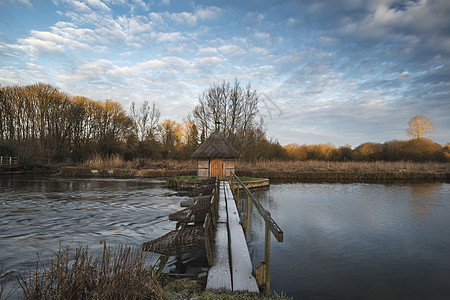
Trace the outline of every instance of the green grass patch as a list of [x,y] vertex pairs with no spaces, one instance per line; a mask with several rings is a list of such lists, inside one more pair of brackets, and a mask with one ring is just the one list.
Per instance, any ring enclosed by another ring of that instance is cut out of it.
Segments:
[[264,180],[264,178],[258,178],[246,176],[238,176],[240,180],[244,182],[253,181],[257,181]]
[[186,176],[178,176],[173,179],[176,180],[192,182],[201,182],[205,180],[205,178],[201,178],[193,175],[188,175]]
[[163,287],[165,299],[171,300],[184,299],[207,300],[286,300],[293,299],[282,295],[278,295],[277,293],[267,294],[262,293],[260,294],[251,294],[245,293],[241,294],[223,293],[216,293],[209,291],[205,290],[196,280],[188,279],[179,279],[170,282]]

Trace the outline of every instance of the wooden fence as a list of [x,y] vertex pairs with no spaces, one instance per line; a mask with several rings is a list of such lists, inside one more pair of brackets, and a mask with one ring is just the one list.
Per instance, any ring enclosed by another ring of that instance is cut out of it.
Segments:
[[6,156],[0,156],[0,167],[10,167],[16,165],[17,165],[17,159],[16,157]]

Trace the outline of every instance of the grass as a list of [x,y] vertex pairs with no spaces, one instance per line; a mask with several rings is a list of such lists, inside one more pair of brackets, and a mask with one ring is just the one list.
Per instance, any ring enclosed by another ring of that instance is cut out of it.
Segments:
[[60,248],[48,266],[42,263],[38,259],[34,268],[22,273],[17,277],[25,299],[162,299],[164,295],[163,290],[158,281],[155,273],[145,259],[145,255],[140,249],[122,245],[112,248],[104,245],[103,254],[95,258],[89,252],[88,247],[77,248],[74,257],[70,257],[68,248]]
[[279,299],[277,300],[292,299],[281,295],[281,296],[275,293],[273,294],[242,294],[220,293],[216,293],[209,291],[205,291],[203,287],[195,280],[187,279],[179,279],[168,283],[164,288],[165,295],[166,299],[170,300],[185,299],[208,300],[260,300]]
[[159,170],[163,169],[170,170],[178,170],[182,171],[191,170],[195,170],[194,162],[190,160],[183,161],[173,160],[158,160],[158,161],[147,159],[136,159],[132,161],[127,161],[123,159],[120,155],[113,155],[109,157],[105,158],[98,154],[93,156],[84,162],[80,167],[91,169],[101,170],[118,169],[126,169],[149,170]]
[[244,182],[253,181],[263,180],[265,178],[258,178],[247,176],[239,176],[239,179]]
[[246,162],[242,162],[238,163],[236,173],[242,176],[262,177],[266,178],[283,180],[290,179],[313,182],[325,180],[337,181],[344,180],[349,180],[358,182],[363,181],[416,180],[449,180],[450,168],[450,163],[424,162],[399,161],[395,162],[382,161],[366,162],[358,162],[354,161],[344,162],[318,161],[290,161],[264,160],[266,161]]
[[186,176],[176,176],[174,179],[174,180],[178,180],[191,182],[195,182],[199,183],[205,180],[207,178],[200,178],[196,176],[192,175],[188,175]]
[[273,171],[296,172],[389,172],[410,171],[433,172],[441,172],[446,173],[450,172],[450,163],[426,162],[397,161],[395,162],[384,161],[364,162],[351,161],[345,162],[321,161],[292,161],[270,160],[259,160],[261,161],[251,162],[240,161],[237,165],[237,172],[242,171]]
[[103,253],[95,257],[90,253],[88,247],[78,247],[74,255],[70,255],[69,249],[60,247],[48,266],[41,262],[38,258],[34,267],[18,275],[18,282],[23,294],[23,299],[136,299],[165,299],[169,300],[182,299],[228,299],[232,300],[243,299],[290,299],[276,294],[239,294],[221,293],[217,294],[210,291],[205,291],[204,286],[197,281],[188,278],[172,280],[165,279],[163,284],[161,278],[157,277],[151,266],[146,260],[141,248],[120,245],[114,248],[104,245]]

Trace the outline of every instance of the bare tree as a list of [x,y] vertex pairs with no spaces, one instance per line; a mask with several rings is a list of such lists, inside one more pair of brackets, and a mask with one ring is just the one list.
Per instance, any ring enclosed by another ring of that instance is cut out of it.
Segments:
[[153,101],[151,107],[148,101],[144,101],[143,105],[137,110],[133,101],[130,108],[130,113],[135,123],[138,138],[142,141],[147,139],[150,140],[155,140],[157,132],[160,115],[160,111],[158,106]]
[[258,139],[264,136],[264,121],[257,119],[259,97],[255,90],[254,91],[249,83],[244,89],[236,78],[233,84],[224,81],[213,85],[199,97],[199,103],[194,109],[192,113],[192,120],[201,134],[202,139],[208,136],[216,129],[220,131],[236,149],[240,152],[250,144],[254,139]]
[[408,123],[409,126],[407,130],[406,129],[408,136],[409,136],[416,139],[427,137],[432,133],[434,133],[435,127],[433,120],[424,116],[420,115],[414,115],[416,116],[412,117]]

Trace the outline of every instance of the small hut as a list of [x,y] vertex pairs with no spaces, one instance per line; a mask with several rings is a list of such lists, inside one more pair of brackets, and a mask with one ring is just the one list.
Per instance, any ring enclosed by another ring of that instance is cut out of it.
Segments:
[[230,171],[235,172],[235,161],[239,156],[238,152],[232,147],[221,133],[217,130],[207,138],[191,156],[191,157],[197,161],[197,177],[206,177],[206,178],[219,176],[220,179],[228,178],[231,176]]

